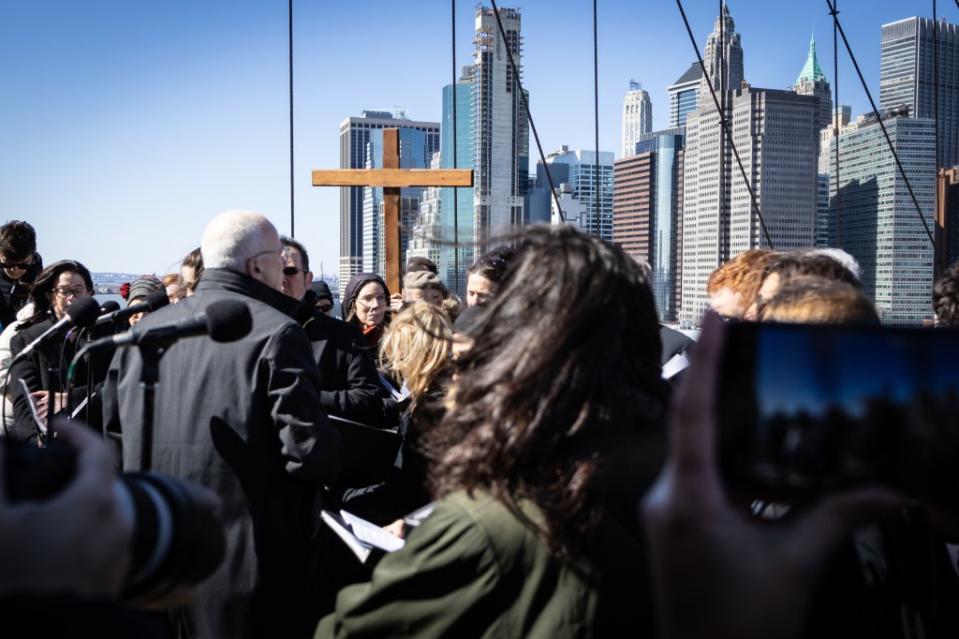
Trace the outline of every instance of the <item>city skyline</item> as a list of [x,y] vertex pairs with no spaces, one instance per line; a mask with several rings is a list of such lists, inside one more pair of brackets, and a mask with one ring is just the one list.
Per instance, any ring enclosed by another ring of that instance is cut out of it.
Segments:
[[[242,207],[261,210],[285,233],[289,232],[289,166],[286,3],[172,3],[162,9],[108,2],[80,7],[63,1],[4,7],[0,28],[0,50],[7,61],[0,74],[10,97],[0,108],[5,148],[0,165],[0,203],[5,219],[24,218],[36,225],[44,258],[74,257],[101,271],[164,272],[197,244],[204,225],[219,210]],[[326,273],[335,273],[339,254],[338,189],[311,189],[308,171],[338,165],[337,125],[363,110],[404,106],[413,120],[440,121],[442,87],[451,82],[448,5],[409,11],[380,25],[375,18],[386,3],[370,2],[370,20],[362,32],[346,4],[295,5],[296,234]],[[523,3],[523,80],[544,146],[592,149],[592,56],[589,3]],[[600,4],[600,150],[618,150],[622,102],[629,77],[639,80],[651,95],[654,122],[668,123],[666,88],[688,69],[695,57],[675,7],[609,2]],[[747,53],[745,77],[756,86],[788,89],[803,64],[811,31],[816,37],[827,77],[832,80],[831,22],[824,6],[804,11],[744,1],[729,4]],[[844,7],[841,17],[873,93],[878,93],[880,25],[917,14],[924,8],[879,1],[868,8]],[[457,18],[457,66],[470,63],[473,4],[459,4]],[[839,69],[844,88],[839,101],[853,106],[853,116],[869,110],[845,54]],[[716,16],[715,4],[686,2],[697,44],[702,48]],[[387,52],[377,44],[389,28],[430,34],[404,42],[399,52]],[[557,75],[554,40],[576,44]],[[342,64],[343,51],[355,56],[354,64]],[[360,34],[370,51],[357,50]],[[955,23],[957,17],[944,9],[943,16]],[[539,158],[530,152],[531,169]]]

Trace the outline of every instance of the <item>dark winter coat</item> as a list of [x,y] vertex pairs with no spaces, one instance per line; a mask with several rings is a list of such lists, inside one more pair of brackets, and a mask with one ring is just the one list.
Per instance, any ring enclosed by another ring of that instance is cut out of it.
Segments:
[[373,359],[366,346],[362,331],[354,324],[335,319],[315,309],[312,299],[307,303],[301,304],[296,317],[301,321],[312,344],[313,354],[319,370],[321,386],[320,396],[323,407],[328,413],[373,426],[382,426],[384,421],[384,408],[383,395]]
[[[38,435],[37,428],[28,404],[28,400],[18,380],[22,378],[31,391],[49,390],[64,391],[67,369],[78,349],[77,331],[69,331],[40,345],[27,356],[11,367],[9,389],[13,399],[14,424],[8,435],[16,440],[36,443]],[[112,349],[94,354],[89,369],[85,361],[76,367],[74,385],[70,397],[70,406],[78,406],[87,396],[88,380],[92,386],[91,393],[95,393],[92,399],[90,415],[91,426],[99,427],[100,423],[100,404],[98,391],[105,376],[113,353]],[[14,358],[27,346],[52,326],[56,321],[52,314],[47,318],[22,328],[11,338],[11,354]],[[91,337],[96,338],[112,332],[112,326],[98,327]]]
[[[335,481],[342,453],[340,436],[328,425],[318,392],[321,385],[308,338],[299,323],[279,309],[293,310],[290,298],[244,275],[221,269],[206,269],[194,296],[150,314],[137,325],[143,329],[187,318],[222,299],[239,299],[248,304],[254,324],[248,336],[232,343],[216,343],[204,337],[183,339],[169,347],[161,360],[152,443],[151,468],[207,486],[219,496],[226,537],[226,558],[218,570],[196,590],[195,605],[184,615],[192,636],[216,638],[308,636],[320,611],[315,604],[324,585],[319,565],[321,554],[313,534],[312,508],[317,483]],[[142,469],[141,448],[144,437],[139,381],[142,362],[137,348],[121,349],[113,360],[104,393],[106,428],[121,434],[124,470]]]
[[13,323],[16,319],[16,313],[24,307],[28,300],[29,287],[43,268],[42,259],[39,254],[35,254],[33,263],[18,280],[11,280],[0,268],[0,325],[5,328]]

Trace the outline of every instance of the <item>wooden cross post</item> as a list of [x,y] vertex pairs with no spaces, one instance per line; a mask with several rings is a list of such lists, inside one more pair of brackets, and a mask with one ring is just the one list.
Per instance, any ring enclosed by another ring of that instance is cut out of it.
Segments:
[[403,267],[401,263],[400,230],[400,198],[401,188],[420,187],[471,187],[473,183],[473,171],[469,169],[401,169],[398,128],[383,129],[383,169],[360,169],[314,170],[312,176],[312,186],[346,186],[383,187],[384,199],[384,218],[385,280],[392,293],[401,291],[401,274]]

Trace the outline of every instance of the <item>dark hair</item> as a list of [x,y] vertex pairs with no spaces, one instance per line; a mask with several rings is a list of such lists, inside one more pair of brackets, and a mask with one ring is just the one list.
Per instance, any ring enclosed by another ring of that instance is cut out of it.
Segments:
[[194,273],[194,278],[192,283],[184,283],[188,290],[194,290],[199,281],[204,268],[201,248],[197,247],[185,256],[180,267],[189,267],[193,269]]
[[60,260],[46,267],[37,277],[30,288],[29,301],[33,303],[34,313],[20,326],[21,330],[46,318],[52,307],[50,296],[61,274],[68,272],[79,274],[84,281],[86,287],[92,294],[93,286],[91,274],[85,266],[75,260]]
[[529,499],[542,510],[546,524],[535,527],[561,555],[573,554],[608,513],[616,491],[639,491],[626,500],[634,506],[643,487],[640,480],[623,478],[630,473],[655,472],[655,467],[641,468],[642,455],[655,456],[646,441],[660,441],[668,389],[661,378],[661,343],[656,308],[646,275],[638,263],[618,248],[568,227],[534,226],[525,231],[514,263],[500,286],[504,293],[491,300],[471,332],[475,346],[456,363],[462,374],[451,391],[450,412],[430,435],[428,449],[435,460],[430,485],[437,498],[456,490],[486,489],[523,519],[518,500]]
[[408,259],[406,270],[407,273],[421,271],[429,271],[438,276],[438,267],[433,261],[425,257],[419,256],[415,256]]
[[453,329],[455,333],[460,333],[470,334],[479,326],[482,315],[485,311],[485,306],[478,306],[469,307],[460,312],[454,322]]
[[778,274],[782,283],[794,277],[813,276],[846,283],[851,285],[858,289],[862,289],[862,283],[848,268],[834,258],[819,254],[808,255],[792,253],[775,256],[768,264],[763,279],[773,273]]
[[943,272],[933,286],[933,309],[937,323],[943,326],[959,326],[959,262],[956,262]]
[[479,257],[469,268],[467,272],[467,276],[477,274],[497,284],[502,281],[509,266],[515,255],[515,250],[511,247],[499,247]]
[[280,240],[283,247],[289,247],[298,251],[302,259],[302,267],[304,271],[310,271],[308,254],[304,246],[299,242],[294,239],[281,235]]
[[0,255],[4,255],[16,260],[22,260],[28,258],[36,252],[36,235],[35,230],[27,221],[13,220],[0,227]]

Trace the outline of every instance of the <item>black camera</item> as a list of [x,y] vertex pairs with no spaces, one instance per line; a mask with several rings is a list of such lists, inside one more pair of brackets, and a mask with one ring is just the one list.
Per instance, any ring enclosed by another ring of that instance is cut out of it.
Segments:
[[[134,525],[130,550],[131,561],[120,598],[128,604],[141,605],[157,602],[173,592],[192,587],[210,575],[221,564],[225,549],[225,539],[221,523],[211,508],[196,501],[187,483],[180,479],[157,473],[126,473],[119,476],[116,483],[116,492]],[[0,440],[6,458],[6,484],[9,501],[41,501],[52,497],[69,484],[76,472],[76,452],[72,447],[54,439],[43,449],[16,442]]]
[[959,330],[938,329],[738,323],[728,326],[719,378],[718,410],[721,461],[726,482],[743,487],[756,497],[802,499],[856,485],[877,483],[895,487],[922,501],[952,504],[959,489],[959,346]]

